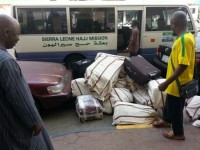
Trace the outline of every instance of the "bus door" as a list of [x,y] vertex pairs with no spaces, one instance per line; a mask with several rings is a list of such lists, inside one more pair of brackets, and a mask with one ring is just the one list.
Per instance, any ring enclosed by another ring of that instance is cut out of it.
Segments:
[[[118,20],[117,18],[117,51],[119,53],[125,53],[124,50],[127,46],[128,46],[131,32],[132,29],[131,24],[132,20],[136,20],[138,22],[138,26],[140,33],[141,33],[142,14],[143,7],[141,7],[135,6],[137,7],[129,6],[120,6],[122,7],[118,7],[117,11],[118,11],[117,15]],[[141,34],[140,35],[141,38]]]
[[156,49],[157,49],[159,45],[167,45],[171,46],[173,42],[175,37],[174,37],[170,26],[170,22],[172,15],[175,11],[180,10],[184,11],[187,15],[188,25],[188,30],[192,32],[194,32],[194,25],[191,19],[191,15],[189,15],[188,11],[186,8],[178,6],[161,7],[159,6],[151,6],[147,7],[146,8],[143,15],[144,20],[143,21],[144,23],[142,27],[142,31],[140,52],[141,55],[151,62],[156,53]]

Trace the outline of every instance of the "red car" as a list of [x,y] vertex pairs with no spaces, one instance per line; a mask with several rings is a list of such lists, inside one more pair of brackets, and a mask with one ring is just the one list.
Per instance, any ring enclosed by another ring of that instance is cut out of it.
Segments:
[[39,111],[42,109],[46,109],[50,108],[55,107],[62,104],[64,102],[66,102],[71,95],[71,86],[72,74],[70,70],[67,70],[65,66],[61,64],[57,63],[44,62],[30,61],[18,61],[19,64],[21,68],[23,74],[29,86],[34,99],[37,107]]

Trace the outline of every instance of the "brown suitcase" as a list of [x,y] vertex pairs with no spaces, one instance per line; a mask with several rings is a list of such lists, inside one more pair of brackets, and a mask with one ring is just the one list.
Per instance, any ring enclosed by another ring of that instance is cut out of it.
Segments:
[[130,58],[125,58],[124,63],[124,68],[129,77],[133,79],[134,81],[135,82],[139,84],[144,84],[148,82],[149,80],[159,78],[161,74],[161,71],[157,68],[154,66],[144,58],[142,56],[138,55],[139,56],[133,56]]

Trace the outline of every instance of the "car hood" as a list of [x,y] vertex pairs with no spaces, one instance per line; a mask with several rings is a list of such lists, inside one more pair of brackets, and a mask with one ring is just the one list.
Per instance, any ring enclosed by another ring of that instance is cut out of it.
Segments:
[[56,84],[63,78],[64,74],[66,74],[66,70],[64,65],[57,63],[44,62],[28,61],[18,61],[18,63],[27,82],[30,83],[36,83],[34,84],[41,83]]

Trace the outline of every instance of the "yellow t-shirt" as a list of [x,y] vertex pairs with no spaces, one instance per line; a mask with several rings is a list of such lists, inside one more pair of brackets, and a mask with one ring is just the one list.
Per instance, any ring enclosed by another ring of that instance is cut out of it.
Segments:
[[[167,79],[172,75],[174,71],[172,67],[171,60],[171,58],[176,69],[179,64],[187,65],[188,66],[184,72],[179,76],[179,80],[181,85],[185,84],[189,82],[193,79],[194,70],[195,60],[195,43],[194,36],[190,33],[185,33],[177,38],[174,42],[172,47],[172,51],[170,57],[168,61],[168,65],[166,79]],[[166,90],[166,93],[177,97],[181,97],[180,96],[176,80],[170,84]]]

